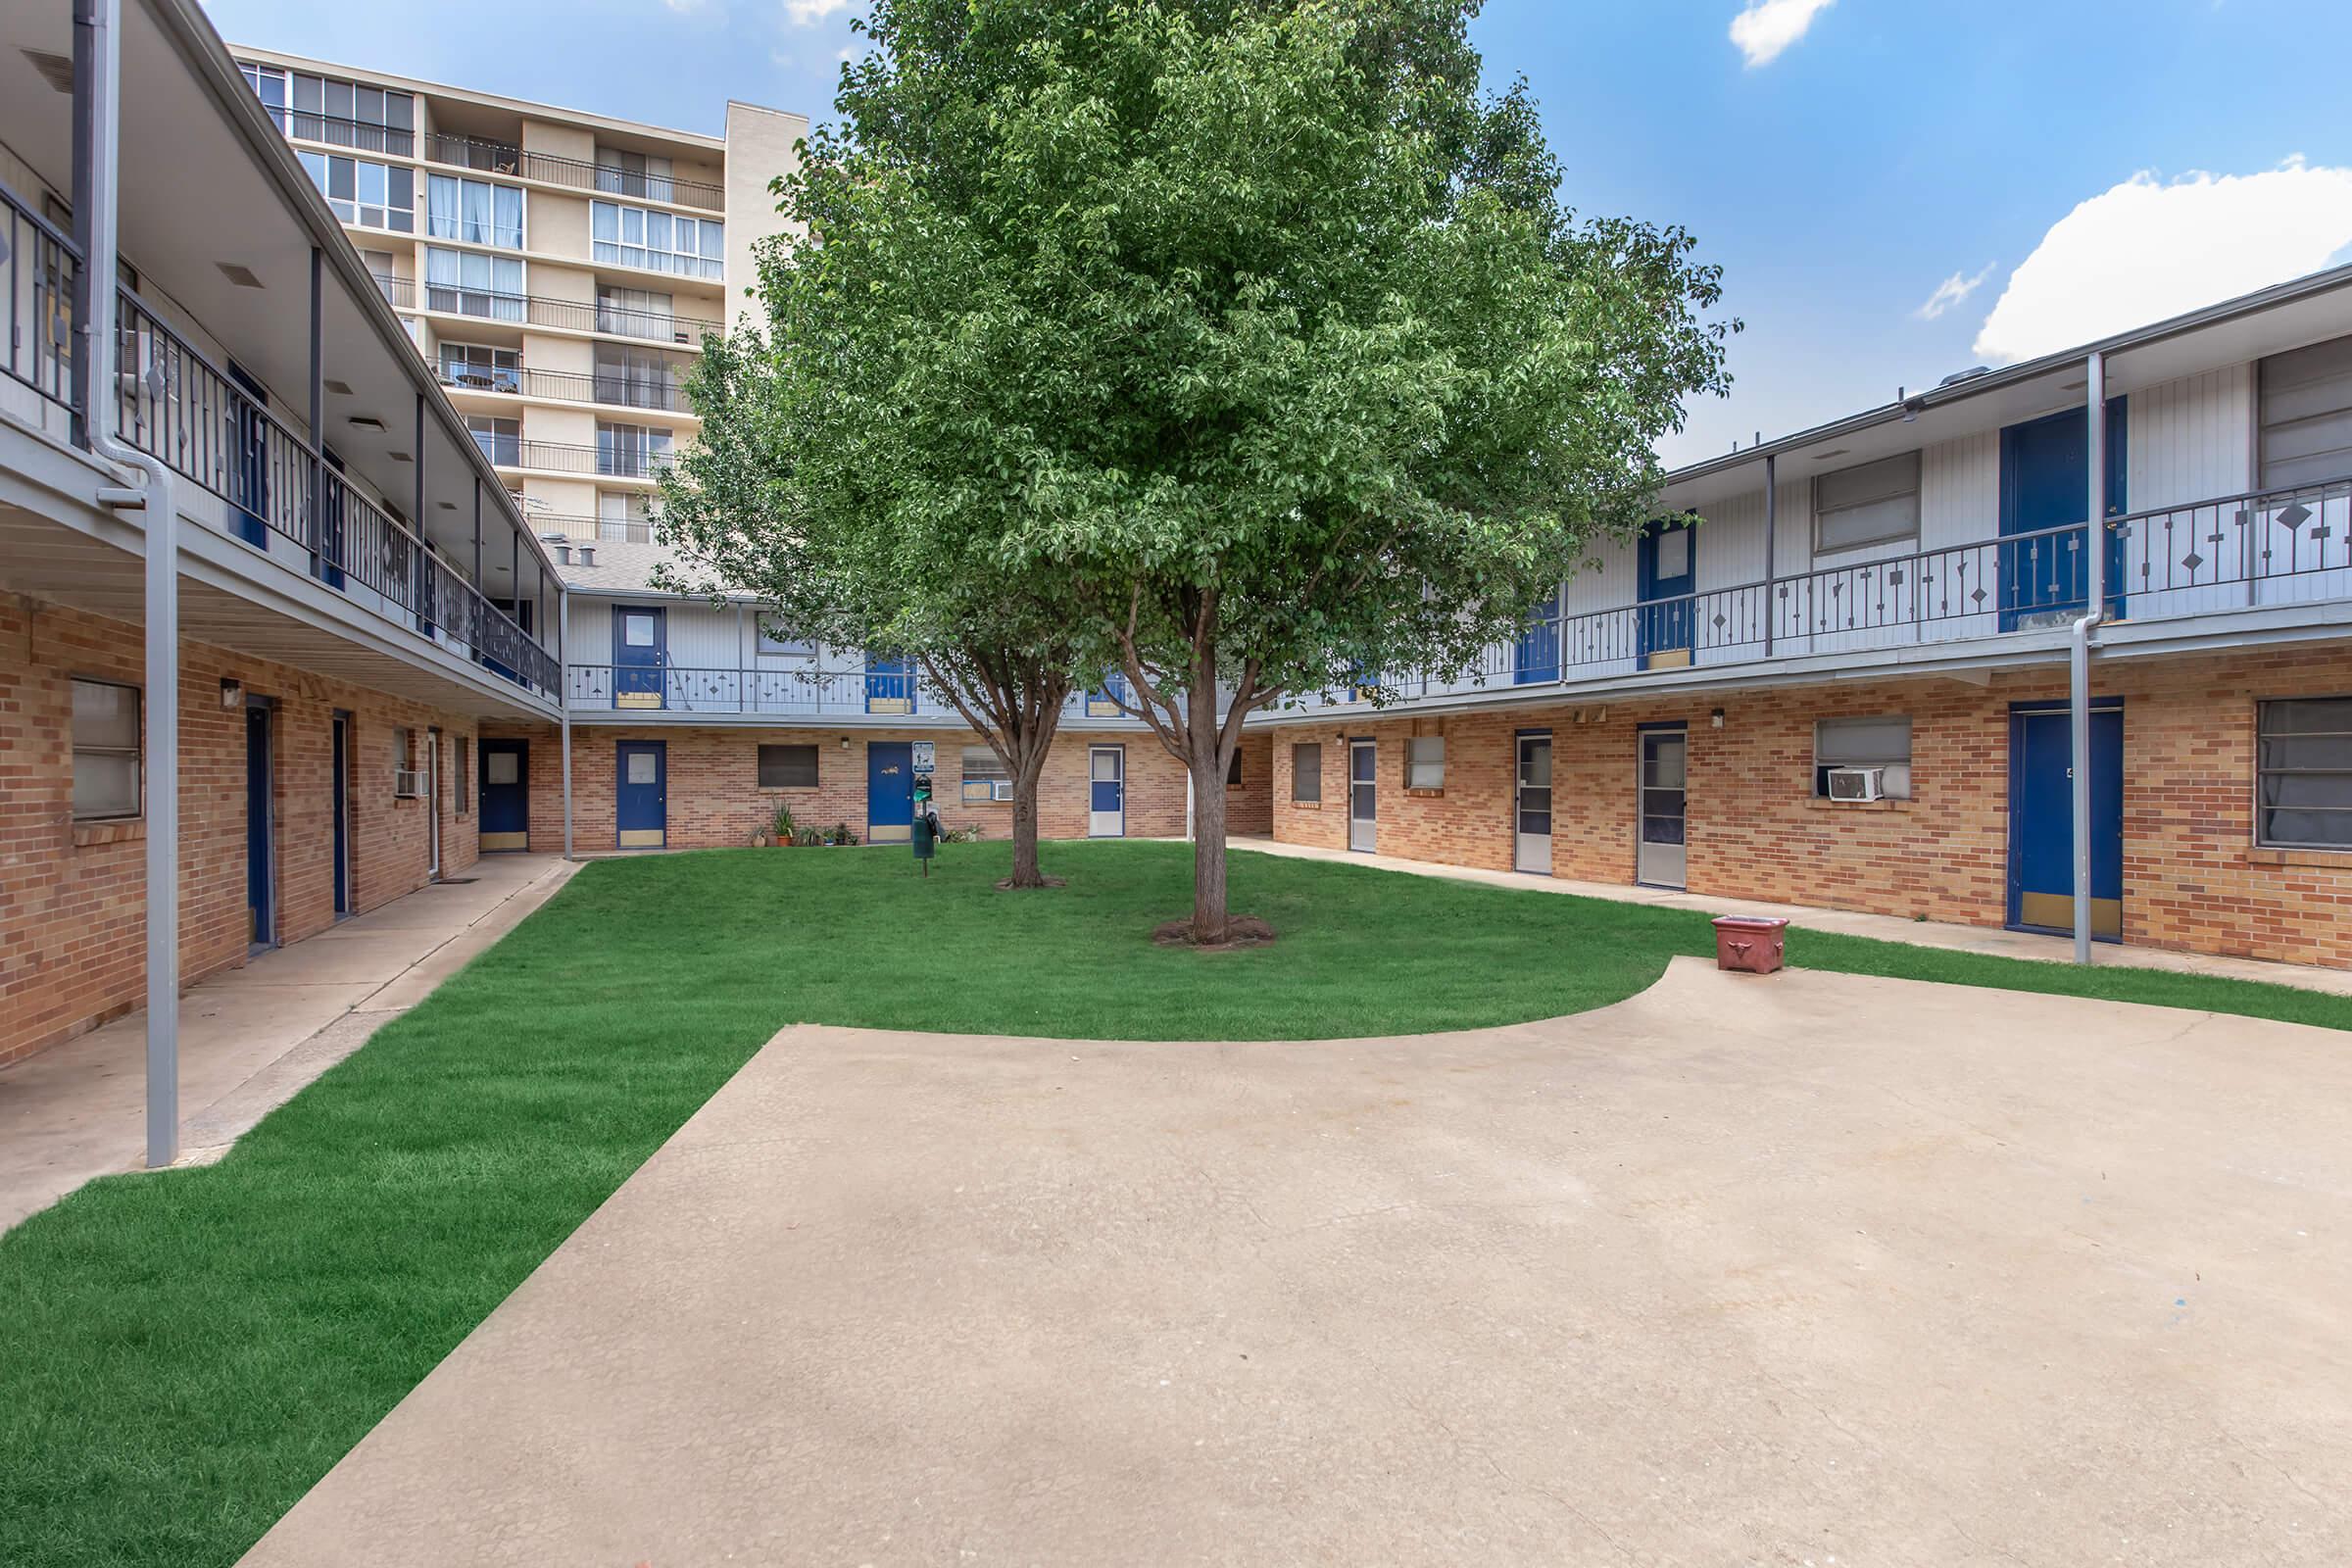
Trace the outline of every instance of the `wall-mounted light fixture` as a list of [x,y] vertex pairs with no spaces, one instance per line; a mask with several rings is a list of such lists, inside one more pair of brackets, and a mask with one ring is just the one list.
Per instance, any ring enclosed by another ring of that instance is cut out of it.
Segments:
[[1723,728],[1725,720],[1725,710],[1721,708],[1714,708],[1710,713],[1710,726],[1715,729]]
[[244,690],[239,680],[224,677],[220,681],[220,706],[225,710],[231,710],[243,706],[245,695]]
[[840,738],[840,748],[844,751],[851,749],[851,741],[849,737],[845,735]]

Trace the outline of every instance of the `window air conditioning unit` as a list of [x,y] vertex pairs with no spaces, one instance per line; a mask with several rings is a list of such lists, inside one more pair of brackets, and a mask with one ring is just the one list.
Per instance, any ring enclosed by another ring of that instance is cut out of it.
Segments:
[[1832,801],[1863,803],[1880,801],[1883,797],[1883,767],[1833,767],[1828,770],[1828,795]]
[[419,769],[395,769],[394,794],[400,798],[418,798],[424,794],[424,772]]

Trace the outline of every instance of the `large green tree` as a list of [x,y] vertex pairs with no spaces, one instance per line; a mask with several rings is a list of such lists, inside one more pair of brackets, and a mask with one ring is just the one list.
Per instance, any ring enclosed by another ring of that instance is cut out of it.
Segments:
[[1075,655],[1123,667],[1138,713],[1195,780],[1197,850],[1192,938],[1226,939],[1224,778],[1250,713],[1395,671],[1462,672],[1588,558],[1594,539],[1639,527],[1662,478],[1652,451],[1689,395],[1724,386],[1717,277],[1679,228],[1572,217],[1526,87],[1488,92],[1466,32],[1476,0],[875,0],[869,55],[844,69],[836,124],[815,134],[780,196],[807,238],[776,247],[763,273],[794,512],[860,517],[912,542],[908,517],[954,516],[958,567],[1071,620]]

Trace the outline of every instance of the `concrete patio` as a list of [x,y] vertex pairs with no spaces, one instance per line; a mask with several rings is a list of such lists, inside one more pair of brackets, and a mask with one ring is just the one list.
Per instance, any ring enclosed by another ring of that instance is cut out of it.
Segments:
[[2352,1561],[2352,1064],[2339,1034],[2242,1018],[1823,973],[1730,977],[1686,957],[1641,997],[1569,1019],[1456,1034],[1291,1045],[1167,1047],[791,1027],[774,1038],[244,1559],[253,1568],[469,1564],[1568,1564],[2312,1565]]
[[[578,867],[550,856],[484,856],[463,880],[436,883],[200,983],[181,997],[182,1165],[216,1160],[245,1130],[426,995],[551,896]],[[96,1177],[140,1167],[144,1155],[144,1009],[0,1070],[0,1230],[5,1230]]]

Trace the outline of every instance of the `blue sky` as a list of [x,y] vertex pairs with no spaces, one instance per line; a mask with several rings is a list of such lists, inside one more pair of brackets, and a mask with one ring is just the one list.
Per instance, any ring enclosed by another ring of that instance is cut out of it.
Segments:
[[[1685,224],[1726,271],[1727,309],[1748,323],[1733,350],[1733,397],[1696,406],[1664,455],[1680,463],[1840,416],[1969,366],[2029,357],[2352,257],[2352,114],[2344,113],[2340,63],[2352,57],[2352,4],[2313,0],[1491,0],[1475,30],[1494,81],[1525,74],[1542,102],[1575,207]],[[729,96],[823,116],[860,0],[513,0],[494,6],[444,0],[382,8],[296,0],[209,0],[224,37],[666,124],[715,131]]]

